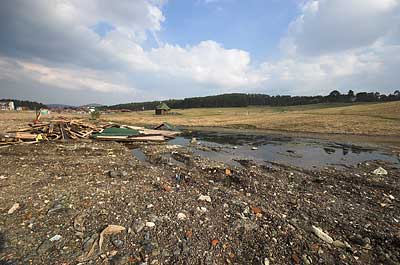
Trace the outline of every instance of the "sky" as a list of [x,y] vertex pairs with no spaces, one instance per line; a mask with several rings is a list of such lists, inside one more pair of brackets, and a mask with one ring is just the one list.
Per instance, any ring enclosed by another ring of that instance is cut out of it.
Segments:
[[351,89],[355,91],[377,91],[383,93],[391,93],[400,88],[400,0],[150,0],[34,0],[2,0],[0,4],[0,98],[13,98],[39,101],[45,103],[79,105],[91,103],[112,104],[211,95],[234,92],[249,93],[263,93],[273,95],[307,95],[326,94],[336,89],[344,93]]

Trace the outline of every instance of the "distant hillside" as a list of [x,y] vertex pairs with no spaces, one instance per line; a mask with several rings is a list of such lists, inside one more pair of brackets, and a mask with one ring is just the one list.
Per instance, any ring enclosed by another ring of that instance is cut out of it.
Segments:
[[47,106],[41,103],[33,101],[22,100],[10,99],[0,99],[0,101],[13,101],[14,103],[15,108],[21,107],[25,107],[31,110],[43,108],[47,108]]
[[[287,106],[304,105],[322,103],[340,103],[363,102],[384,102],[400,100],[400,92],[397,90],[392,94],[387,95],[376,92],[361,92],[356,94],[351,90],[346,94],[341,94],[339,91],[335,90],[326,96],[295,96],[283,95],[273,96],[262,94],[247,94],[239,93],[225,94],[213,96],[197,97],[174,100],[174,99],[162,101],[170,107],[174,109],[200,108],[221,107],[237,107],[258,106],[262,106],[266,105],[271,106]],[[141,110],[151,110],[161,103],[158,101],[151,101],[148,102],[120,104],[111,106],[105,106],[101,109],[126,109],[138,111]]]
[[94,103],[90,104],[88,104],[80,106],[82,108],[93,108],[102,107],[105,105]]
[[71,108],[75,108],[75,106],[68,105],[62,104],[47,104],[48,108],[54,108],[52,109],[56,108],[61,109]]

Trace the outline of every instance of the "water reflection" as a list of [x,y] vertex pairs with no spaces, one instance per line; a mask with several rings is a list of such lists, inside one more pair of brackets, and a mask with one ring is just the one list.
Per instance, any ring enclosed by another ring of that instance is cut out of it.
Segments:
[[[292,165],[307,168],[321,167],[331,165],[340,165],[347,166],[354,165],[361,162],[373,160],[381,160],[388,161],[399,166],[399,158],[392,154],[387,154],[382,151],[364,147],[363,146],[346,143],[332,142],[325,140],[306,138],[269,135],[261,135],[239,134],[212,132],[204,132],[198,131],[183,136],[170,141],[171,144],[177,144],[185,146],[189,146],[190,138],[195,137],[199,142],[199,148],[191,148],[195,153],[212,159],[230,164],[236,164],[235,160],[249,159],[261,163],[267,161]],[[253,147],[257,147],[257,150],[253,150]]]

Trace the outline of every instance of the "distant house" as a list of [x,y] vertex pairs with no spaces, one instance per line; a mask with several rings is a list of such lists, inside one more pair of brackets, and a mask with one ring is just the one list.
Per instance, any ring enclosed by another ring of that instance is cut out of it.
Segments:
[[159,104],[161,105],[156,106],[155,110],[155,114],[158,115],[164,115],[169,114],[167,113],[171,110],[170,109],[167,104],[163,103]]
[[14,102],[12,101],[0,101],[0,110],[15,110]]

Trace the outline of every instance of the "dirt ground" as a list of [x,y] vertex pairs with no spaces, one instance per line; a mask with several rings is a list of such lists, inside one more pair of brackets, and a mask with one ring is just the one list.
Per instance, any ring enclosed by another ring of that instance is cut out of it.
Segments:
[[[400,246],[399,169],[379,161],[364,163],[342,170],[327,168],[312,171],[280,165],[261,166],[249,161],[240,161],[242,167],[234,168],[194,155],[188,148],[163,144],[138,146],[147,157],[148,161],[140,161],[133,156],[131,149],[118,143],[88,141],[50,142],[0,148],[0,264],[400,264]],[[102,232],[108,225],[118,225],[118,233]],[[387,170],[387,175],[377,175],[372,172],[380,166]],[[318,237],[318,229],[324,231]]]

